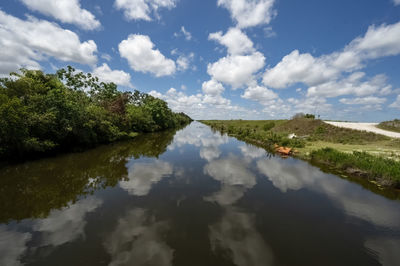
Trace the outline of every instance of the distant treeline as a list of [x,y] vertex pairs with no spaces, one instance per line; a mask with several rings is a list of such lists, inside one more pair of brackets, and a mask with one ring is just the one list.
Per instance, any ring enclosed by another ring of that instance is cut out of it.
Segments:
[[0,79],[0,159],[16,159],[44,153],[90,147],[100,144],[133,137],[139,132],[153,132],[181,126],[193,120],[183,113],[173,113],[165,101],[137,91],[131,92],[120,92],[114,83],[100,82],[98,78],[90,74],[78,73],[72,66],[66,69],[61,69],[55,74],[46,74],[41,71],[21,69],[21,74],[11,73],[9,77]]

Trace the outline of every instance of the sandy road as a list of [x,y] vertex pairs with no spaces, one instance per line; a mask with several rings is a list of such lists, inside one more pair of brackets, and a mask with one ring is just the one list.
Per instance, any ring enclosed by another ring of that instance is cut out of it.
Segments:
[[377,128],[376,125],[378,125],[378,123],[367,123],[347,122],[339,122],[323,121],[326,123],[339,127],[354,129],[359,130],[372,132],[394,138],[400,138],[400,133],[393,132]]

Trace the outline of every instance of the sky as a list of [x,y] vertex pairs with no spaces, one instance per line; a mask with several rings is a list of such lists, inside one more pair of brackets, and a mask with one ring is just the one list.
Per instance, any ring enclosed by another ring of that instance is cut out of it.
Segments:
[[314,114],[324,119],[375,122],[400,118],[400,0],[201,0],[1,0],[0,5],[0,77],[22,68],[37,69],[50,73],[70,65],[80,71],[93,73],[103,81],[116,83],[121,91],[138,90],[166,100],[174,111],[184,112],[196,119],[271,119],[288,118],[299,112]]

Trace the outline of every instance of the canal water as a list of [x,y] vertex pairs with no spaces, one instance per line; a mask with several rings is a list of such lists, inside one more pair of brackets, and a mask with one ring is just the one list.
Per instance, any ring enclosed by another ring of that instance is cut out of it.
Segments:
[[400,265],[400,202],[374,193],[353,182],[322,171],[306,162],[296,159],[275,157],[264,150],[213,131],[202,123],[194,122],[182,130],[140,136],[132,141],[103,146],[86,152],[65,155],[0,168],[0,265],[186,265],[242,265]]

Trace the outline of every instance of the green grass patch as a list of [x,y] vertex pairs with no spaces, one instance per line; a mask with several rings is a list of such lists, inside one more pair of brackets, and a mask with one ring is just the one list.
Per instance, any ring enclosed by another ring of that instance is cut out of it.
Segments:
[[295,119],[289,120],[273,128],[272,131],[277,132],[289,134],[294,133],[298,136],[302,136],[306,138],[310,141],[325,141],[334,143],[353,144],[365,144],[365,143],[389,140],[391,138],[370,132],[354,130],[345,128],[336,127],[323,122],[324,121],[319,120],[304,118],[297,118]]
[[286,122],[286,120],[254,120],[250,121],[246,120],[203,120],[199,121],[209,126],[213,129],[237,138],[240,140],[254,142],[263,145],[264,147],[271,148],[275,144],[282,146],[294,147],[299,148],[305,146],[305,141],[301,139],[289,139],[288,134],[281,132],[274,132],[272,129],[279,125]]
[[329,164],[336,169],[344,171],[350,174],[357,175],[368,178],[368,179],[378,181],[380,185],[393,186],[400,189],[400,162],[378,156],[374,156],[365,152],[344,153],[331,148],[324,148],[311,152],[310,156],[311,162],[324,163]]

